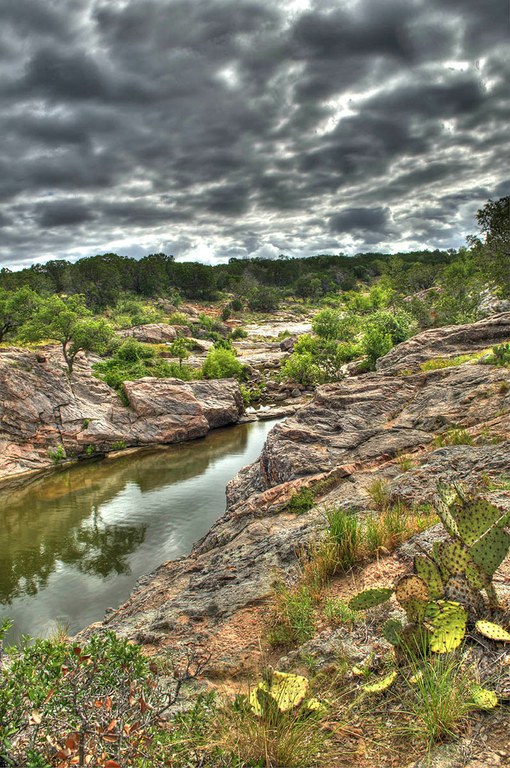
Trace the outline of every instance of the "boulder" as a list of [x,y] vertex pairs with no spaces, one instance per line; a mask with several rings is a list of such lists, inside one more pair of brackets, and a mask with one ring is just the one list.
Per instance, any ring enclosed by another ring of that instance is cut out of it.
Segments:
[[125,406],[112,389],[92,375],[90,360],[81,353],[76,359],[72,379],[68,377],[59,346],[50,346],[36,354],[24,349],[9,348],[0,351],[0,482],[27,471],[42,469],[52,464],[55,450],[62,445],[68,458],[86,456],[91,446],[96,454],[107,452],[120,443],[126,447],[178,442],[204,436],[210,429],[238,422],[243,411],[242,398],[237,382],[231,380],[184,382],[178,379],[147,378],[132,382],[125,382],[124,390],[129,406]]
[[376,366],[377,370],[386,373],[395,373],[402,370],[411,371],[417,371],[422,363],[435,358],[450,358],[487,349],[494,345],[510,340],[510,312],[505,312],[471,324],[448,326],[427,330],[396,346],[386,355],[378,360]]
[[162,343],[174,341],[178,335],[187,335],[178,332],[173,326],[163,323],[150,323],[152,324],[139,325],[120,331],[119,334],[124,338],[131,337],[143,343],[163,344]]

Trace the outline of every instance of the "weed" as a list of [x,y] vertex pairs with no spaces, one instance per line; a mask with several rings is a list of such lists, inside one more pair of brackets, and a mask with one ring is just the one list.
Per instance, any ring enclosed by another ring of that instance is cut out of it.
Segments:
[[89,418],[84,418],[82,422],[82,429],[85,430],[87,429],[91,421],[91,419]]
[[401,470],[404,472],[408,471],[413,468],[414,464],[413,460],[410,456],[406,455],[401,456],[397,457],[396,462]]
[[295,514],[302,514],[308,512],[314,505],[315,501],[314,494],[311,488],[301,488],[298,492],[293,495],[286,506],[286,511]]
[[342,625],[353,626],[360,618],[360,613],[351,609],[346,602],[338,598],[328,597],[325,602],[324,609],[324,614],[330,623],[337,625]]
[[271,626],[268,635],[268,642],[274,646],[284,646],[294,644],[301,644],[312,638],[315,630],[313,614],[314,610],[314,603],[310,587],[305,584],[300,584],[290,587],[283,583],[277,583],[275,587],[275,604],[270,622]]
[[470,701],[470,693],[472,682],[469,673],[464,667],[462,656],[457,653],[445,654],[424,658],[415,653],[410,653],[409,672],[405,679],[407,688],[403,701],[404,709],[408,719],[402,729],[404,734],[431,747],[436,743],[453,738],[467,722],[470,711],[476,708]]
[[383,510],[388,506],[390,499],[389,482],[384,479],[375,479],[368,488],[368,493],[376,509]]
[[59,464],[60,462],[67,458],[66,452],[62,444],[60,444],[55,448],[48,448],[48,455],[55,465]]
[[300,709],[282,713],[276,708],[270,709],[261,717],[252,712],[246,696],[239,696],[233,704],[228,704],[218,716],[215,729],[217,743],[223,754],[232,757],[227,765],[238,766],[256,766],[260,768],[308,768],[324,753],[326,745],[326,736],[323,729],[320,716],[313,714],[303,714]]
[[95,446],[91,444],[90,444],[86,446],[85,452],[88,457],[92,457],[94,455],[95,451]]
[[510,385],[507,381],[503,380],[504,381],[499,382],[497,392],[498,390],[498,393],[503,395],[509,392],[510,390]]
[[474,362],[482,356],[483,352],[460,355],[450,358],[436,358],[423,362],[420,366],[420,371],[429,371],[458,366],[468,362]]
[[441,447],[445,447],[453,445],[474,445],[474,439],[466,429],[459,427],[453,427],[437,435],[432,442],[433,447],[437,448]]
[[331,542],[335,544],[336,567],[336,571],[346,571],[352,567],[358,559],[359,555],[360,532],[358,519],[356,513],[351,511],[340,508],[331,508],[326,511],[326,517],[328,525],[327,536]]
[[111,447],[112,452],[113,451],[122,450],[126,448],[126,443],[123,439],[118,441],[114,442]]

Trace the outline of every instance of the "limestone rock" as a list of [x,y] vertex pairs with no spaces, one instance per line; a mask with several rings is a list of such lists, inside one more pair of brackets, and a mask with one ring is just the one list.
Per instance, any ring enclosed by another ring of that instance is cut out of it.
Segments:
[[90,361],[82,354],[76,358],[72,380],[68,378],[59,347],[49,346],[36,354],[24,349],[9,348],[0,351],[0,480],[28,471],[44,468],[52,464],[51,454],[59,445],[63,446],[68,458],[84,456],[91,445],[96,455],[110,450],[119,443],[126,447],[178,442],[204,436],[210,429],[237,422],[243,412],[242,399],[238,384],[232,380],[185,382],[175,379],[147,378],[125,384],[125,392],[131,407],[124,406],[112,389],[92,375]]
[[510,312],[505,312],[471,324],[444,327],[427,330],[396,346],[386,355],[377,361],[377,370],[383,372],[394,373],[400,370],[417,370],[422,362],[436,358],[448,358],[483,350],[497,344],[510,340]]

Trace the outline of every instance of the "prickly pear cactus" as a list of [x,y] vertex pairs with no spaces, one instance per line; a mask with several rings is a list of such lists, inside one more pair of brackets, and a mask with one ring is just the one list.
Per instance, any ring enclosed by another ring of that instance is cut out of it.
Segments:
[[490,639],[501,642],[510,642],[510,633],[498,624],[489,621],[481,620],[476,622],[475,627],[481,634]]
[[349,607],[354,610],[365,610],[381,604],[389,599],[392,595],[394,590],[390,588],[380,588],[376,589],[369,589],[359,593],[349,600]]
[[309,681],[302,676],[274,671],[269,679],[261,682],[251,691],[249,699],[251,710],[259,716],[263,716],[273,709],[283,713],[294,709],[303,703],[309,689]]
[[416,573],[426,584],[431,599],[438,599],[443,596],[444,586],[439,569],[434,561],[428,557],[421,555],[417,555],[414,560],[414,569]]
[[383,692],[387,690],[392,686],[396,679],[398,675],[398,671],[393,671],[384,677],[380,679],[375,682],[364,685],[363,688],[364,692],[369,693],[379,693]]
[[430,603],[427,607],[424,621],[424,625],[428,630],[430,634],[429,642],[430,650],[435,653],[445,653],[453,650],[459,646],[465,635],[468,614],[461,604],[449,601],[440,600],[434,603]]
[[490,710],[495,708],[498,703],[498,698],[496,692],[485,688],[477,684],[471,686],[470,694],[471,698],[476,707],[483,710]]
[[388,619],[384,624],[382,628],[382,633],[386,640],[392,645],[397,646],[401,643],[402,637],[403,625],[399,620],[395,619]]

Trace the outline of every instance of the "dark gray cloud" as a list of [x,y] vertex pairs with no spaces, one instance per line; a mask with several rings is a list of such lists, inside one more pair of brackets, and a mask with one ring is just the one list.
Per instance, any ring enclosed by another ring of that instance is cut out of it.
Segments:
[[374,0],[282,0],[117,0],[3,0],[0,36],[0,195],[0,264],[14,266],[60,257],[71,258],[112,250],[135,256],[162,250],[184,259],[225,260],[230,257],[366,250],[458,246],[475,229],[474,214],[487,198],[508,193],[510,47],[508,9],[500,0],[381,0],[375,8]]

